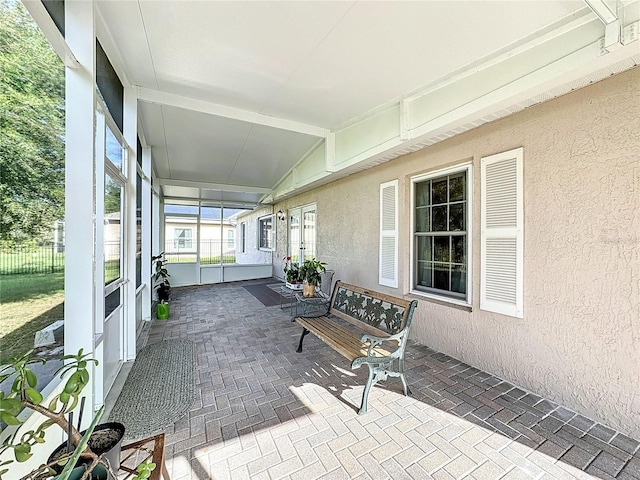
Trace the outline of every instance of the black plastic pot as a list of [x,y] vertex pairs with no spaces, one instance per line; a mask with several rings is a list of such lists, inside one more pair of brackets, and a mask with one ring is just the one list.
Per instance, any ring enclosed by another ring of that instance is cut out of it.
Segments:
[[[107,469],[103,465],[99,464],[97,467],[92,470],[90,478],[93,480],[109,480],[109,475]],[[83,465],[73,469],[68,479],[69,480],[80,480],[84,474],[86,470],[87,466]],[[58,476],[52,478],[52,480],[57,480]]]
[[[96,426],[88,441],[88,446],[95,454],[100,455],[104,454],[104,458],[108,460],[111,469],[115,472],[119,469],[120,463],[120,456],[121,446],[125,431],[125,427],[121,423],[113,422],[108,422]],[[52,462],[67,450],[67,442],[64,442],[54,450],[54,452],[49,456],[48,463]],[[55,464],[51,467],[59,474],[64,467],[60,465]],[[109,430],[111,431],[110,438],[106,442],[102,440]],[[78,462],[79,466],[85,465],[88,460],[81,458]],[[79,433],[84,436],[85,431]]]

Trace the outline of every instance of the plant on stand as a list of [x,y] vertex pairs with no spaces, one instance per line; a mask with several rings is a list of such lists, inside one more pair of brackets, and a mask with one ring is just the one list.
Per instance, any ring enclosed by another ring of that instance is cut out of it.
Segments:
[[291,256],[287,256],[283,258],[284,263],[285,262],[283,270],[285,274],[285,279],[287,287],[294,290],[298,290],[302,288],[302,282],[303,280],[299,266],[292,262]]
[[316,287],[320,284],[321,276],[326,270],[326,263],[318,261],[314,258],[305,260],[300,269],[301,275],[304,282],[303,296],[308,297],[313,297],[315,293]]
[[168,279],[170,275],[165,265],[166,261],[164,255],[164,251],[158,255],[152,257],[152,262],[154,265],[154,272],[153,276],[154,286],[158,300],[157,309],[157,319],[165,319],[169,317],[169,300],[171,292],[171,287]]
[[[0,454],[12,450],[15,461],[24,462],[32,457],[34,447],[45,442],[45,431],[53,425],[58,425],[68,435],[68,440],[57,449],[60,455],[54,459],[55,451],[46,465],[42,465],[26,475],[20,480],[48,478],[56,473],[61,473],[57,478],[61,480],[67,478],[78,461],[85,466],[81,467],[81,478],[107,478],[108,474],[115,478],[112,468],[117,469],[119,465],[120,444],[124,435],[124,427],[120,424],[106,424],[96,427],[97,422],[102,413],[102,409],[96,414],[87,432],[79,432],[84,408],[85,396],[80,399],[80,395],[89,382],[88,366],[99,363],[80,349],[76,355],[65,355],[62,360],[66,362],[55,374],[66,379],[63,389],[45,407],[43,395],[35,388],[39,380],[30,366],[36,363],[45,363],[45,359],[31,359],[32,351],[11,360],[9,364],[0,368],[0,383],[12,377],[13,381],[10,393],[0,392],[0,418],[8,428],[16,429],[0,444]],[[28,408],[44,416],[45,420],[35,429],[24,432],[19,428],[24,422],[17,417],[23,408]],[[0,479],[5,478],[8,471],[6,467],[14,461],[8,460],[0,463]],[[77,427],[74,426],[73,411],[80,402]]]

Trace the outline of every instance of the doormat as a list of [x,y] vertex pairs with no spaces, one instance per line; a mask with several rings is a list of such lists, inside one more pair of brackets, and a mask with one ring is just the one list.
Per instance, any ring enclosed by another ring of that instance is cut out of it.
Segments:
[[132,440],[162,432],[165,428],[187,414],[195,400],[195,346],[191,340],[178,339],[164,341],[148,345],[140,351],[111,413],[108,420],[125,424],[125,437]]
[[[264,305],[268,307],[278,305],[291,303],[289,298],[280,296],[279,287],[285,284],[282,283],[270,285],[263,284],[246,285],[242,287],[246,290]],[[275,288],[272,286],[275,285]]]

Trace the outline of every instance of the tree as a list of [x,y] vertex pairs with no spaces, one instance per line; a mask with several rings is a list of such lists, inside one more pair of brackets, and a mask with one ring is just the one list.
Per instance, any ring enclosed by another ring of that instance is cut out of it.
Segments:
[[12,242],[39,238],[51,230],[55,220],[64,218],[64,65],[21,3],[13,0],[0,0],[0,241]]

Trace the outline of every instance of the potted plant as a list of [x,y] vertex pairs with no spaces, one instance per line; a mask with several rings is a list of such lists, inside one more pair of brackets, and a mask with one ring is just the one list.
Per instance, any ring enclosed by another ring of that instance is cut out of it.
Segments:
[[[65,363],[55,374],[67,379],[62,390],[45,406],[43,395],[35,388],[38,382],[37,376],[30,367],[33,363],[46,363],[45,359],[31,359],[32,351],[11,360],[9,364],[0,368],[0,382],[13,377],[13,381],[10,393],[0,392],[0,417],[7,427],[17,427],[13,433],[8,435],[0,446],[0,454],[12,449],[15,461],[25,462],[33,455],[32,450],[36,445],[45,443],[45,431],[53,425],[57,425],[68,435],[68,440],[58,450],[66,450],[57,458],[52,458],[44,465],[26,475],[22,479],[37,479],[48,478],[56,473],[60,473],[59,479],[66,479],[78,460],[83,465],[81,477],[105,479],[108,473],[115,479],[113,471],[119,468],[120,445],[124,434],[124,425],[118,424],[108,432],[105,426],[95,426],[102,411],[98,412],[87,432],[79,432],[84,406],[84,396],[80,404],[80,411],[78,417],[78,427],[74,427],[73,412],[79,402],[81,393],[89,382],[88,365],[99,363],[81,350],[75,355],[67,355],[62,358]],[[35,429],[23,433],[19,427],[23,422],[17,417],[23,408],[28,408],[44,416],[45,420]],[[8,460],[0,464],[0,479],[9,471],[5,467],[14,461]],[[108,437],[108,441],[104,441],[104,436]]]
[[321,274],[326,271],[325,262],[321,262],[313,258],[311,259],[305,260],[300,269],[301,275],[304,282],[303,292],[303,296],[308,297],[313,297],[315,293],[315,289],[319,284],[321,280]]
[[285,274],[285,282],[287,287],[293,290],[302,290],[302,278],[300,269],[297,264],[293,263],[290,256],[287,256],[283,258],[285,262],[283,270]]
[[164,257],[164,251],[158,255],[152,257],[152,261],[154,265],[153,281],[158,301],[156,315],[158,319],[167,319],[169,316],[169,299],[171,292],[171,287],[168,279],[170,275],[165,265],[166,261]]

